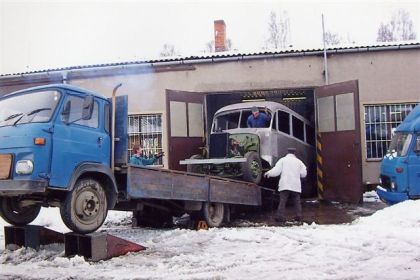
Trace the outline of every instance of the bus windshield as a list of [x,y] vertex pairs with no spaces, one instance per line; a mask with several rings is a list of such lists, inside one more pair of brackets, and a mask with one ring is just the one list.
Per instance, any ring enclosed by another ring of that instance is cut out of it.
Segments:
[[52,90],[44,91],[32,92],[24,94],[14,95],[0,100],[0,127],[35,122],[48,122],[53,114],[61,96],[60,92]]

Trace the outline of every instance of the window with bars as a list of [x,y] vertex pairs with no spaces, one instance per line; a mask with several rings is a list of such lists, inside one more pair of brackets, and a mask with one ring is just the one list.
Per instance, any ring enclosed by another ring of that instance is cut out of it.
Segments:
[[367,159],[381,159],[385,155],[391,140],[391,138],[395,129],[405,118],[418,103],[402,103],[399,104],[366,105],[364,108],[365,133],[366,147],[366,155]]
[[[128,125],[129,143],[129,149],[128,153],[130,158],[132,155],[132,147],[135,145],[141,145],[144,149],[144,156],[148,158],[152,157],[155,154],[162,152],[162,114],[141,114],[137,115],[129,115]],[[153,164],[156,165],[162,165],[162,157]]]

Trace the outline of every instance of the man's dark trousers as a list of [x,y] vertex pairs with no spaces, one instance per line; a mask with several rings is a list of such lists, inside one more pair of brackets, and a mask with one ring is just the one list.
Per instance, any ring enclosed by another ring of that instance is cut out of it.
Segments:
[[282,190],[284,191],[280,191],[280,201],[277,210],[277,216],[279,221],[282,222],[286,222],[285,211],[286,204],[289,198],[290,197],[293,202],[295,211],[295,220],[297,221],[301,221],[302,219],[302,209],[300,199],[300,193],[292,191],[286,190]]

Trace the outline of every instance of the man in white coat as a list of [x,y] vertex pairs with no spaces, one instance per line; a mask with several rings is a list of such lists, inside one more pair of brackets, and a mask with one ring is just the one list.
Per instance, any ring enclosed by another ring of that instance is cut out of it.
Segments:
[[288,148],[288,154],[279,160],[273,168],[265,173],[265,178],[274,177],[281,175],[278,187],[278,191],[280,192],[280,200],[277,211],[277,216],[276,220],[282,223],[286,222],[285,213],[285,207],[289,196],[292,200],[295,208],[295,221],[302,222],[302,210],[300,201],[301,187],[301,178],[305,178],[307,174],[307,169],[304,163],[295,156],[296,148]]

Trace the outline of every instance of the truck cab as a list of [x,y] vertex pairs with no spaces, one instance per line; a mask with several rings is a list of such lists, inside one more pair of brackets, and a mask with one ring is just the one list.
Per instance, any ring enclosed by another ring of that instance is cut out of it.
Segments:
[[420,105],[417,105],[413,110],[406,118],[396,129],[387,153],[382,161],[380,169],[380,186],[377,187],[377,192],[381,200],[389,204],[397,203],[409,199],[416,199],[420,198]]
[[59,206],[64,223],[71,229],[80,232],[91,232],[101,226],[106,217],[107,210],[113,208],[116,202],[117,189],[111,165],[110,100],[93,92],[68,85],[56,84],[27,89],[9,94],[0,99],[0,215],[8,222],[15,225],[24,225],[30,223],[37,217],[41,206]]

